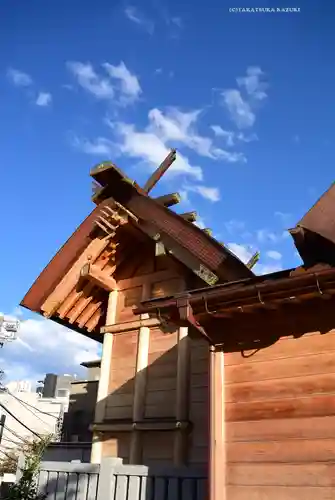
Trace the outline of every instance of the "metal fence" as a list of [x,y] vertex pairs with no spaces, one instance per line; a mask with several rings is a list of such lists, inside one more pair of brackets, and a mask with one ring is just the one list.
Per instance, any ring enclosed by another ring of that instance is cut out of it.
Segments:
[[46,500],[207,500],[207,484],[206,471],[201,468],[187,467],[175,467],[123,465],[121,459],[105,458],[100,465],[79,463],[51,462],[42,462],[38,483],[39,492],[46,495]]

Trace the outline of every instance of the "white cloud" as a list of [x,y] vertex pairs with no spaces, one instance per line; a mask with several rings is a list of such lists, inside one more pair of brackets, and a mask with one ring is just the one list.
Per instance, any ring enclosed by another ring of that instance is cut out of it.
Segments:
[[200,216],[198,214],[197,219],[194,223],[195,225],[201,229],[205,229],[206,228],[206,224],[204,219]]
[[280,239],[278,235],[275,233],[266,229],[259,229],[261,230],[257,230],[256,233],[257,240],[261,243],[271,242],[274,243],[278,241]]
[[[263,71],[258,66],[247,67],[246,76],[237,78],[237,84],[240,89],[230,89],[224,90],[220,93],[223,99],[223,104],[227,109],[231,119],[236,125],[240,129],[253,127],[256,118],[255,111],[256,104],[268,97],[266,91],[268,84],[263,80],[264,76]],[[245,136],[241,136],[240,140],[244,140]],[[241,90],[245,91],[243,96]]]
[[245,100],[243,99],[240,91],[236,89],[229,89],[222,92],[223,101],[229,113],[232,120],[238,128],[248,128],[253,126],[255,121],[255,115],[251,108],[250,104]]
[[74,76],[81,87],[99,99],[112,99],[114,96],[114,89],[112,84],[109,79],[102,77],[96,73],[93,67],[90,63],[74,62],[68,62],[67,65],[68,68]]
[[271,259],[278,261],[282,259],[282,254],[280,252],[273,250],[271,250],[266,252],[266,256]]
[[79,150],[84,153],[91,155],[103,156],[108,157],[112,157],[115,152],[116,152],[114,143],[108,139],[103,137],[99,137],[92,141],[86,139],[82,139],[76,136],[70,137],[70,142],[73,147]]
[[[234,243],[229,243],[227,246],[240,260],[246,264],[251,258],[255,254],[254,249],[250,246]],[[277,272],[282,270],[282,266],[280,262],[272,263],[267,263],[257,262],[255,266],[251,269],[257,275],[262,275]],[[269,257],[268,252],[268,251],[267,256]],[[261,256],[262,259],[262,253]]]
[[283,269],[281,265],[279,264],[265,264],[257,263],[253,269],[253,272],[258,275],[262,275],[269,274],[281,271]]
[[128,6],[124,11],[125,15],[128,19],[141,27],[151,35],[153,34],[154,30],[154,23],[143,15],[136,7],[132,6]]
[[234,136],[235,136],[234,132],[224,130],[221,126],[217,125],[212,125],[211,128],[216,136],[222,138],[226,141],[226,145],[229,147],[233,147],[235,143],[234,140]]
[[218,202],[220,199],[220,192],[218,188],[214,187],[209,187],[202,185],[195,185],[193,186],[189,186],[185,187],[186,192],[189,191],[197,193],[204,198],[212,202]]
[[[137,158],[142,160],[152,168],[156,168],[170,152],[164,141],[152,132],[146,131],[143,132],[137,131],[134,125],[129,125],[121,122],[114,125],[114,128],[120,140],[116,145],[121,153],[133,158]],[[192,177],[197,180],[202,180],[202,171],[200,167],[196,166],[191,166],[187,158],[179,153],[175,162],[173,163],[168,172],[178,174],[185,174]]]
[[170,23],[174,24],[177,27],[181,29],[183,26],[183,22],[181,18],[179,17],[174,17],[170,18]]
[[121,92],[123,96],[131,101],[137,100],[142,92],[139,82],[138,77],[130,72],[122,60],[119,65],[115,66],[108,63],[106,63],[103,65],[110,77],[116,79],[120,81],[121,88]]
[[236,139],[239,141],[247,143],[251,142],[256,141],[258,140],[258,136],[255,134],[246,135],[242,132],[240,132],[236,134]]
[[15,86],[20,87],[25,87],[29,86],[33,84],[33,81],[30,75],[19,70],[13,68],[9,68],[7,71],[7,76],[8,78]]
[[227,147],[232,147],[238,142],[242,142],[247,143],[252,142],[258,140],[258,138],[256,134],[247,135],[242,132],[236,132],[224,130],[221,126],[217,125],[212,125],[211,128],[215,135],[215,136],[224,140]]
[[253,255],[253,252],[251,248],[245,245],[234,243],[228,243],[227,246],[231,252],[239,258],[242,262],[247,263]]
[[36,101],[36,105],[42,107],[46,107],[50,105],[52,101],[52,96],[50,93],[44,92],[40,92],[37,97]]
[[225,222],[224,225],[229,234],[235,234],[241,232],[245,230],[245,224],[243,221],[235,220],[237,219],[232,219],[232,220]]
[[183,203],[188,204],[189,202],[189,198],[187,189],[183,188],[184,189],[179,189],[178,192],[180,196],[182,204]]
[[74,62],[68,62],[67,66],[76,79],[79,85],[84,89],[99,99],[114,100],[114,103],[123,105],[132,103],[137,100],[142,92],[139,82],[138,77],[130,72],[122,60],[120,64],[115,66],[107,62],[101,65],[107,76],[100,75],[90,63]]
[[252,67],[248,67],[246,73],[248,74],[244,77],[237,78],[237,82],[240,87],[244,88],[249,96],[254,99],[259,101],[264,99],[268,96],[265,91],[269,85],[261,79],[264,78],[264,73],[260,67],[254,66],[250,66]]
[[159,136],[164,142],[171,143],[180,143],[195,151],[198,155],[214,159],[220,159],[230,163],[245,161],[245,157],[242,153],[230,152],[224,150],[220,148],[215,147],[211,138],[202,136],[197,132],[196,127],[197,122],[202,110],[195,110],[188,112],[183,112],[176,108],[169,108],[165,115],[160,109],[154,108],[148,113],[149,123],[149,129]]
[[1,352],[0,364],[4,369],[6,376],[6,381],[15,380],[30,380],[34,382],[43,378],[46,373],[57,373],[61,374],[66,373],[79,374],[82,370],[80,364],[81,362],[99,358],[100,344],[49,320],[41,319],[21,320],[18,340],[6,345]]
[[276,211],[275,213],[275,217],[276,217],[280,220],[282,224],[286,226],[291,223],[292,215],[289,213],[282,212],[280,211]]

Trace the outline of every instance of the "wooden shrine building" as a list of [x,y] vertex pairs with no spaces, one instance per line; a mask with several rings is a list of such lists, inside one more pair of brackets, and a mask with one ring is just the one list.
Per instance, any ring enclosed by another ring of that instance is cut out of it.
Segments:
[[335,398],[335,333],[335,309],[332,304],[335,291],[335,223],[332,216],[335,206],[335,191],[332,187],[291,233],[304,263],[303,267],[256,278],[251,269],[257,256],[246,266],[224,246],[194,224],[195,213],[177,214],[170,208],[180,201],[177,194],[153,198],[148,194],[175,158],[173,150],[142,189],[112,164],[104,162],[90,172],[97,184],[93,200],[97,206],[54,257],[26,294],[21,305],[104,344],[93,432],[92,462],[99,462],[103,456],[119,456],[127,463],[150,465],[154,463],[183,465],[210,464],[210,500],[311,499],[316,494],[320,500],[331,498],[330,493],[335,484]]

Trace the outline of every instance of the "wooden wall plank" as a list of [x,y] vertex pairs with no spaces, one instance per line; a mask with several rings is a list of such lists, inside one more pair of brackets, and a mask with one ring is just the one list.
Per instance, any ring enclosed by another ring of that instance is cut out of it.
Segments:
[[243,356],[240,352],[226,353],[225,356],[225,366],[238,364],[255,363],[266,360],[270,360],[286,358],[293,358],[304,355],[326,353],[330,351],[335,351],[335,329],[325,334],[321,334],[317,332],[310,333],[298,338],[282,338],[274,344],[269,347],[258,350],[243,351]]
[[136,358],[138,335],[137,330],[119,335],[115,335],[113,341],[113,349],[109,383],[109,394],[106,400],[106,419],[130,419],[132,415],[134,387],[134,382]]
[[208,464],[208,459],[209,423],[208,419],[209,409],[208,393],[209,379],[209,347],[207,341],[197,340],[191,341],[190,364],[190,371],[191,375],[190,388],[190,419],[193,425],[190,443],[189,460],[190,464]]
[[147,460],[166,460],[172,462],[173,454],[173,441],[171,433],[169,432],[149,431],[151,432],[143,432],[143,460],[144,464]]
[[129,458],[129,433],[104,433],[104,436],[102,450],[102,457],[119,457],[123,459],[126,464]]
[[[226,435],[227,441],[266,441],[296,439],[307,439],[330,438],[335,436],[335,416],[327,416],[323,417],[316,417],[268,420],[233,422],[226,423]],[[195,443],[203,445],[202,435],[200,433],[199,436],[195,436]]]
[[335,463],[292,464],[254,463],[239,463],[228,465],[228,485],[253,486],[288,486],[335,487]]
[[228,462],[263,462],[301,463],[324,462],[334,462],[335,452],[335,438],[327,439],[302,439],[261,442],[236,442],[227,444],[227,458]]
[[[245,363],[227,366],[225,374],[227,384],[243,382],[247,382],[267,380],[281,378],[287,378],[295,376],[299,376],[330,373],[335,372],[335,352],[333,351],[322,353],[314,353],[307,355],[299,355],[292,357],[277,359],[276,360],[270,359],[260,360],[255,363]],[[269,350],[269,357],[271,356]]]
[[[228,403],[226,406],[226,421],[239,421],[269,419],[307,417],[335,415],[335,399],[334,395],[318,395],[299,399],[295,398],[290,398],[258,402],[238,403]],[[203,410],[198,407],[197,411]]]
[[326,374],[318,374],[261,381],[256,381],[226,385],[226,403],[239,403],[251,401],[269,401],[273,400],[275,405],[275,400],[294,397],[298,398],[318,394],[335,394],[335,373],[330,373]]
[[178,340],[177,333],[167,334],[163,332],[160,329],[156,328],[151,330],[150,334],[147,379],[147,388],[145,410],[145,418],[162,417],[175,417],[176,380],[178,351],[177,344]]
[[323,487],[318,488],[294,486],[290,487],[284,486],[281,487],[277,486],[257,486],[253,487],[247,486],[228,486],[227,491],[227,497],[230,500],[315,500],[316,497],[319,500],[334,500],[334,487]]

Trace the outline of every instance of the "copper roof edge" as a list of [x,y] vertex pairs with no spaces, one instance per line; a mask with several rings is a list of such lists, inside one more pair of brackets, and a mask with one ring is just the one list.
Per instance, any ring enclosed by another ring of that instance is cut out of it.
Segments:
[[[220,299],[220,303],[231,300],[245,299],[255,294],[264,296],[269,293],[278,291],[287,292],[287,297],[289,297],[294,289],[306,287],[315,283],[316,292],[322,295],[322,284],[333,279],[335,284],[335,268],[331,268],[323,271],[307,271],[302,274],[281,278],[274,280],[266,280],[260,283],[254,279],[214,286],[210,288],[191,290],[184,293],[173,296],[143,301],[140,306],[134,310],[135,314],[140,314],[178,307],[178,302],[186,300],[191,305],[201,302],[206,298],[206,302],[212,299]],[[230,286],[234,284],[239,286]]]

